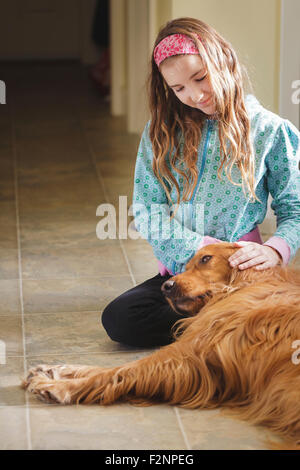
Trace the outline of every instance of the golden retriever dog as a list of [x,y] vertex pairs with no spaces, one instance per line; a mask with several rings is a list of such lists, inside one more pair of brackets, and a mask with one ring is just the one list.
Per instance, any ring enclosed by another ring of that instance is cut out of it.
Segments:
[[230,267],[228,259],[238,248],[231,243],[224,242],[205,246],[187,264],[185,272],[171,278],[163,284],[162,289],[172,307],[179,312],[189,312],[190,316],[179,321],[174,342],[157,350],[147,357],[119,367],[107,368],[67,365],[40,365],[30,370],[21,386],[46,402],[65,404],[79,403],[109,405],[121,400],[141,405],[146,405],[163,402],[188,408],[211,408],[224,407],[250,423],[266,426],[285,440],[281,447],[280,443],[277,448],[300,449],[300,365],[295,358],[295,345],[300,339],[300,270],[279,266],[261,271],[252,268],[245,270]]

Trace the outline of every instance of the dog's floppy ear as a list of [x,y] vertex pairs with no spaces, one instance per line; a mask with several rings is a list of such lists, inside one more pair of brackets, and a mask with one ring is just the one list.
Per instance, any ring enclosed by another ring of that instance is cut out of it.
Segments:
[[235,245],[234,242],[230,242],[229,244],[228,242],[228,248],[227,246],[228,254],[228,258],[232,255],[238,250],[242,247],[240,247]]

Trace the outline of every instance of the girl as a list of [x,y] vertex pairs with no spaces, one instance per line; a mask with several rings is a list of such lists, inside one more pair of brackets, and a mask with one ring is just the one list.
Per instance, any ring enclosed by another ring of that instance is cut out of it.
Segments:
[[[134,204],[135,223],[138,230],[150,243],[159,263],[159,274],[126,292],[107,306],[102,315],[103,325],[112,339],[132,346],[147,347],[169,344],[172,340],[172,325],[183,316],[172,310],[161,293],[161,286],[171,275],[182,272],[197,250],[206,244],[224,241],[237,242],[240,248],[228,261],[240,269],[266,269],[281,263],[286,265],[295,254],[300,244],[300,191],[299,166],[300,133],[292,123],[263,108],[253,95],[245,96],[241,67],[233,48],[214,29],[199,20],[188,18],[180,18],[166,24],[158,35],[153,51],[149,93],[151,117],[144,130],[139,147],[135,171]],[[258,227],[266,216],[268,193],[273,197],[272,206],[277,218],[277,231],[263,244]]]

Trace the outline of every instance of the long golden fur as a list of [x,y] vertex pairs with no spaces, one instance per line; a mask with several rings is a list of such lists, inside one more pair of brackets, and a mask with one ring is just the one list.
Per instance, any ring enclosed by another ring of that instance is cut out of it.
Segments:
[[189,312],[191,316],[180,321],[177,329],[176,340],[170,345],[163,347],[147,357],[122,366],[109,369],[85,366],[55,366],[41,365],[30,370],[22,386],[45,401],[64,404],[79,403],[97,403],[108,406],[118,400],[144,405],[162,402],[189,408],[214,408],[222,406],[235,412],[239,417],[255,424],[264,425],[284,438],[284,448],[300,448],[300,365],[292,359],[294,342],[300,339],[300,270],[280,266],[262,271],[257,271],[253,268],[242,271],[230,267],[228,259],[236,249],[233,244],[224,242],[207,246],[198,251],[196,255],[188,264],[185,272],[173,277],[163,286],[171,305],[179,311]]

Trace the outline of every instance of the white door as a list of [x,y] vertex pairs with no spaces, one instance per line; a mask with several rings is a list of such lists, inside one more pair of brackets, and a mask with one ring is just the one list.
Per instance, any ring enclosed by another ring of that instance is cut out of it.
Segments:
[[157,0],[111,0],[111,14],[110,18],[111,26],[111,62],[112,66],[111,75],[112,79],[111,108],[112,115],[116,116],[121,115],[126,115],[128,132],[140,134],[149,118],[148,102],[146,85],[149,69],[149,65],[154,39],[157,33],[156,28]]

